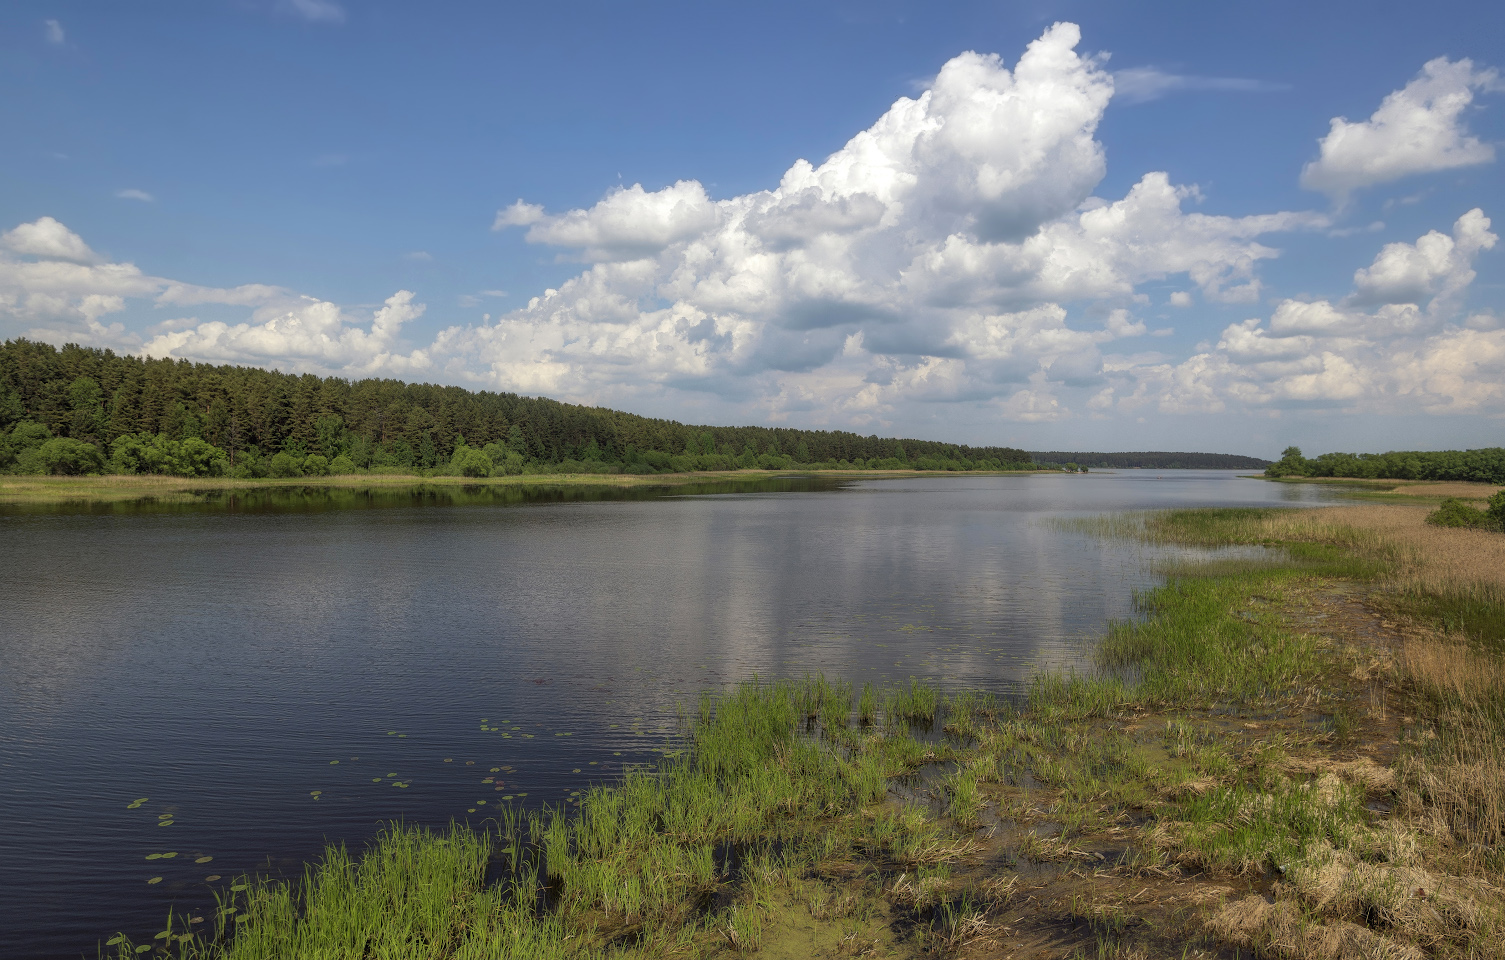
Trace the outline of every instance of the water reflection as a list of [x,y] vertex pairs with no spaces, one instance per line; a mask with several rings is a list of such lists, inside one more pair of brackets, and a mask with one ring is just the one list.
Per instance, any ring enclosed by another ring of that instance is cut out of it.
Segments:
[[919,676],[1011,693],[1038,667],[1082,664],[1083,640],[1130,611],[1130,592],[1155,577],[1133,545],[1100,543],[1048,523],[1052,517],[1179,505],[1253,505],[1329,498],[1331,491],[1242,481],[1228,473],[922,478],[842,484],[791,477],[737,488],[501,488],[253,493],[198,503],[7,511],[0,517],[0,818],[0,936],[8,956],[74,956],[118,928],[149,934],[169,908],[209,904],[207,876],[295,866],[332,838],[359,843],[388,818],[441,824],[453,817],[481,821],[505,796],[526,804],[562,800],[588,780],[613,776],[624,763],[650,761],[678,706],[698,690],[742,679],[822,672],[858,683]]

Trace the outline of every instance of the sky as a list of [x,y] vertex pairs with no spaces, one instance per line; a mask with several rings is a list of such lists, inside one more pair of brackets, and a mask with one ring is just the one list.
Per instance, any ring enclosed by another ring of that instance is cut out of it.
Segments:
[[537,395],[697,423],[786,425],[1039,449],[1217,451],[1274,457],[1290,443],[1316,453],[1505,445],[1505,175],[1505,5],[1494,3],[759,2],[578,2],[538,5],[390,0],[158,0],[124,3],[14,1],[0,8],[0,336],[354,378],[377,376]]

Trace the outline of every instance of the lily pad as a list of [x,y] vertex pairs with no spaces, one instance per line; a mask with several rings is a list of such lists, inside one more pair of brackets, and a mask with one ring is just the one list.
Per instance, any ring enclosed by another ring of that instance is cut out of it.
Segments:
[[330,766],[331,765],[336,765],[340,763],[340,761],[336,760],[333,760],[329,761]]
[[243,883],[238,883],[232,885],[230,889],[234,892],[238,892],[243,891],[247,889],[247,884]]
[[194,862],[197,864],[201,864],[211,862],[213,858],[212,856],[201,856],[203,857],[196,858]]
[[487,772],[494,773],[501,772],[502,768],[498,767],[493,767]]
[[159,883],[163,880],[163,877],[156,877],[150,878],[147,882],[148,885],[153,885]]
[[124,943],[126,940],[125,934],[118,934],[113,938],[107,941],[106,940],[106,945],[110,945],[112,946]]
[[476,808],[468,808],[466,813],[477,813]]
[[311,796],[317,797],[321,795],[322,791],[318,790],[314,790],[310,792]]
[[166,820],[159,821],[159,827],[164,827],[173,825],[175,821],[170,819]]
[[221,875],[210,875],[205,878],[206,882],[213,882],[217,881],[221,879]]

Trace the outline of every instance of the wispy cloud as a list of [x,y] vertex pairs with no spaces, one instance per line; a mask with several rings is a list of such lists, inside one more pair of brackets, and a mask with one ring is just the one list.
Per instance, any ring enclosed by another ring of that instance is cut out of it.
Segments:
[[456,299],[460,307],[471,308],[478,306],[487,298],[506,297],[508,293],[504,290],[491,289],[480,291],[474,294],[462,294]]
[[143,190],[132,188],[118,190],[115,194],[116,198],[135,200],[145,202],[154,202],[156,197]]
[[310,22],[343,23],[347,17],[344,8],[332,0],[284,0],[282,5],[284,9]]
[[434,259],[433,255],[427,251],[421,250],[416,250],[403,254],[404,258],[408,260],[422,262],[429,262]]
[[1149,102],[1174,93],[1200,91],[1244,92],[1248,93],[1281,92],[1291,89],[1288,84],[1255,79],[1205,76],[1169,73],[1153,66],[1129,68],[1114,72],[1115,99],[1130,104]]
[[48,19],[44,21],[44,35],[47,42],[54,45],[63,45],[66,41],[66,37],[64,29],[58,20],[54,19]]

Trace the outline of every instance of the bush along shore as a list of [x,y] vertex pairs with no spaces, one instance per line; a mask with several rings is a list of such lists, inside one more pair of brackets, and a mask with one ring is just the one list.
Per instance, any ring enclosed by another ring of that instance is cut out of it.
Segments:
[[821,956],[1418,958],[1505,956],[1505,665],[1505,534],[1424,524],[1425,507],[1363,506],[1301,511],[1182,511],[1077,523],[1100,535],[1175,544],[1268,546],[1172,570],[1166,584],[1137,598],[1143,617],[1110,626],[1091,675],[1040,675],[1019,702],[919,684],[879,690],[821,678],[745,685],[687,706],[677,749],[658,767],[584,789],[575,802],[442,829],[394,826],[362,853],[334,846],[295,883],[244,878],[225,891],[213,917],[171,917],[152,942],[111,939],[105,954],[128,958],[144,947],[183,958],[382,957],[472,958]]

